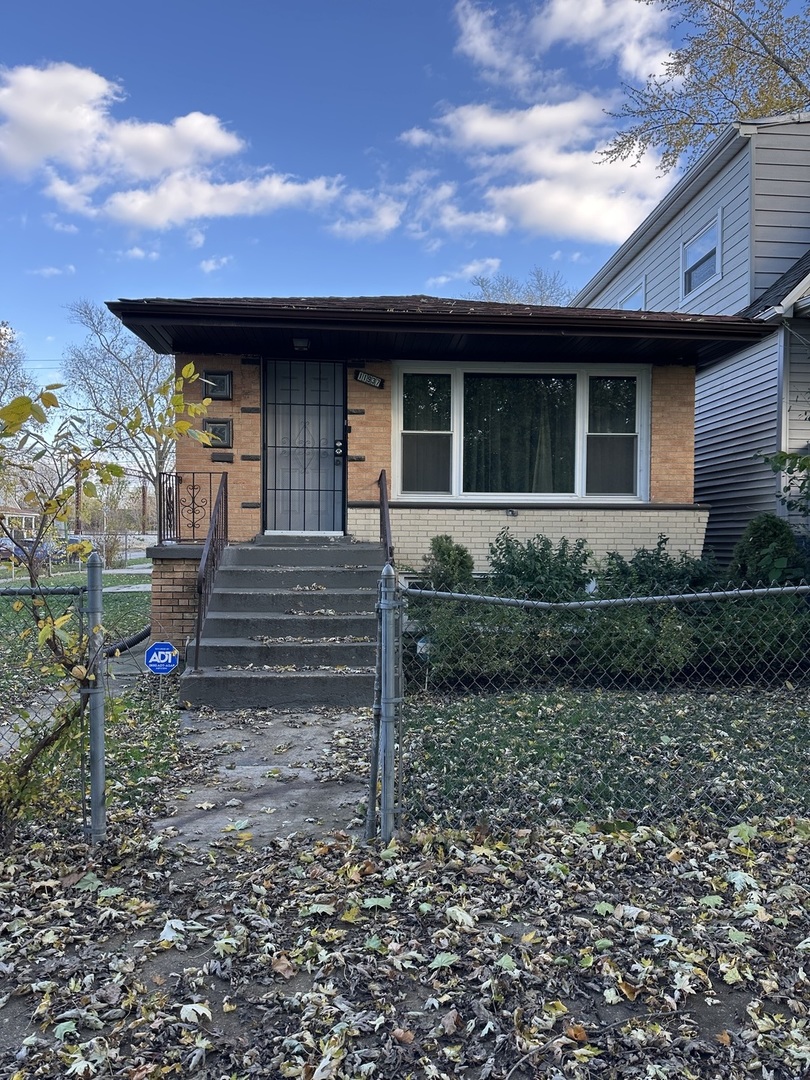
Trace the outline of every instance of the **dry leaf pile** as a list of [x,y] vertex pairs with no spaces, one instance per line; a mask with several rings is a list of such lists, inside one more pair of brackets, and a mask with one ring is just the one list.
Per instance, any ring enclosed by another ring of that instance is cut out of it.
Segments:
[[2,865],[0,1072],[9,1078],[194,1076],[240,1080],[256,1077],[345,1078],[556,1077],[798,1078],[810,1073],[809,984],[806,968],[810,959],[810,824],[798,820],[741,827],[713,835],[687,830],[675,836],[649,826],[611,834],[583,825],[516,832],[509,840],[427,828],[381,851],[342,834],[312,842],[286,837],[257,852],[245,836],[232,835],[204,854],[170,846],[166,836],[152,836],[147,819],[131,811],[116,820],[113,837],[91,862],[85,848],[39,830]]

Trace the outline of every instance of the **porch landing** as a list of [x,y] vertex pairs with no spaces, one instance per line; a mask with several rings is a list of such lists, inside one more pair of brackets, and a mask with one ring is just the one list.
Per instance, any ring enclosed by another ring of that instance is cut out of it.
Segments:
[[220,711],[248,708],[297,708],[321,705],[372,707],[374,681],[377,585],[384,560],[380,544],[353,541],[350,537],[259,535],[252,543],[228,545],[215,580],[210,605],[202,630],[198,666],[193,669],[193,648],[189,650],[188,665],[180,681],[180,697],[194,707],[207,706]]

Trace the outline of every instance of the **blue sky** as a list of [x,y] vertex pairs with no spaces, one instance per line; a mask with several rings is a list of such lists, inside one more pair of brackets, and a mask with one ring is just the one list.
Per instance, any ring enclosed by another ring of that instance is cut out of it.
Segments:
[[40,0],[35,4],[4,5],[0,62],[0,315],[16,329],[38,382],[51,379],[66,346],[84,336],[65,311],[72,301],[138,297],[429,294],[455,296],[471,292],[470,276],[501,271],[523,279],[535,264],[559,272],[575,287],[582,285],[664,194],[673,178],[659,178],[653,157],[637,165],[599,165],[594,158],[612,132],[604,110],[619,103],[619,84],[656,70],[667,50],[670,26],[659,8],[630,0],[521,0],[508,4],[445,0],[229,0],[140,0],[135,6],[88,0]]

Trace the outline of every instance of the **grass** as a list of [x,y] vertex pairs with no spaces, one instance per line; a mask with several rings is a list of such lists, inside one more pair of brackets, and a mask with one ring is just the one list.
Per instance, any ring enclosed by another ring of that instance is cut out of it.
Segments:
[[786,691],[664,694],[597,690],[474,696],[446,703],[425,703],[408,708],[405,753],[409,818],[532,828],[554,816],[571,819],[644,822],[683,818],[727,822],[758,814],[807,814],[810,809],[810,711],[805,694]]
[[[0,597],[0,712],[6,713],[26,704],[40,692],[57,684],[59,680],[54,673],[42,670],[49,660],[46,653],[39,654],[32,647],[31,637],[22,639],[19,634],[31,624],[30,616],[24,611],[14,612],[12,598]],[[103,598],[105,635],[106,642],[112,643],[138,632],[150,623],[150,594],[146,592],[134,593],[106,593]],[[52,612],[57,616],[72,607],[74,598],[69,596],[52,597]],[[29,661],[28,653],[34,651],[34,655]],[[72,582],[58,582],[65,585]]]

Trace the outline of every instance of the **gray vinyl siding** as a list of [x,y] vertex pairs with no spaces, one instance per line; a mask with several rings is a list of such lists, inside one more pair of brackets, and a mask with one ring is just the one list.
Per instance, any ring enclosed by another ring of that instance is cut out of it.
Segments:
[[806,454],[810,452],[810,344],[810,322],[805,320],[791,322],[791,328],[794,332],[788,332],[787,339],[789,383],[787,394],[787,404],[786,431],[784,446],[788,451]]
[[[785,420],[785,431],[782,443],[785,450],[802,454],[810,454],[810,344],[810,323],[806,320],[795,320],[790,323],[791,332],[786,330],[787,370],[788,387],[786,393]],[[792,522],[807,529],[808,519],[792,510],[788,516]]]
[[[617,308],[621,300],[642,277],[645,283],[645,309],[655,311],[692,311],[708,314],[733,314],[749,303],[750,285],[750,161],[747,142],[742,150],[639,254],[588,306]],[[681,247],[715,219],[719,209],[722,213],[722,263],[720,280],[681,299]]]
[[734,545],[748,522],[758,513],[776,511],[776,481],[773,473],[756,455],[777,450],[779,437],[778,408],[779,381],[778,375],[779,335],[778,331],[761,343],[698,373],[696,391],[695,500],[710,506],[705,549],[713,551],[722,562],[728,562]]
[[785,123],[762,128],[752,138],[753,183],[755,194],[752,212],[754,247],[753,301],[810,248],[810,132],[808,123]]

